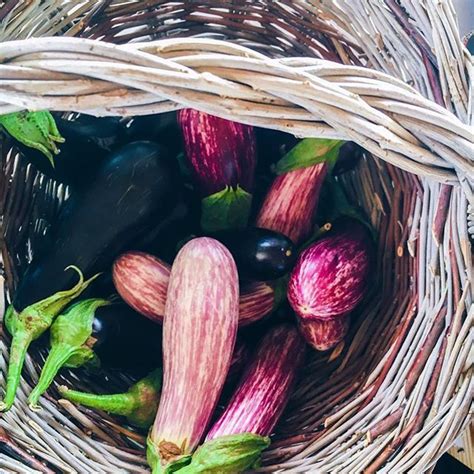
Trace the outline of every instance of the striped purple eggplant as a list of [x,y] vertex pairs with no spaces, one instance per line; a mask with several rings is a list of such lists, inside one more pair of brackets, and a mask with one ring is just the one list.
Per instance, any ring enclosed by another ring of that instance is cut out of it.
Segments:
[[329,319],[349,312],[354,309],[364,296],[367,288],[372,256],[372,243],[370,235],[366,227],[358,221],[353,219],[347,219],[334,226],[334,231],[327,236],[308,247],[299,257],[290,278],[287,295],[291,306],[301,319]]
[[278,304],[279,300],[277,293],[277,288],[278,282],[273,283],[265,282],[251,282],[242,287],[239,302],[239,326],[246,326],[260,320],[271,313]]
[[317,208],[321,187],[327,172],[327,163],[321,163],[312,166],[287,172],[276,177],[265,198],[256,220],[256,226],[273,230],[288,236],[296,244],[301,244],[311,233],[313,226],[313,219]]
[[163,329],[163,388],[160,403],[154,424],[149,436],[147,456],[154,473],[166,472],[186,461],[200,441],[214,410],[229,370],[235,343],[238,324],[239,298],[238,276],[235,263],[230,253],[224,246],[214,239],[202,237],[190,241],[180,250],[172,266],[165,310]]
[[305,351],[305,343],[295,327],[288,324],[283,324],[273,328],[264,336],[243,375],[235,391],[224,412],[211,428],[206,437],[206,441],[196,452],[190,465],[183,468],[183,474],[207,472],[232,473],[241,472],[250,467],[260,458],[261,451],[270,445],[268,437],[277,423],[288,400],[298,372],[304,359]]
[[227,186],[234,188],[239,186],[250,194],[252,192],[256,162],[256,141],[253,127],[217,117],[192,109],[183,109],[178,112],[178,122],[183,133],[186,155],[202,196],[208,196],[223,190]]
[[341,315],[328,319],[317,319],[319,318],[307,319],[309,318],[299,320],[299,329],[308,344],[309,344],[318,351],[326,351],[331,349],[338,345],[344,338],[348,331],[350,322],[350,315]]
[[303,360],[305,351],[305,345],[296,328],[288,324],[283,324],[273,328],[265,335],[245,372],[232,398],[223,414],[212,427],[206,436],[206,440],[210,440],[226,435],[244,433],[252,433],[264,436],[270,435],[282,412],[289,397],[297,372]]
[[246,227],[251,208],[256,160],[256,142],[253,127],[230,121],[191,109],[183,109],[178,114],[178,121],[183,133],[186,155],[198,190],[202,196],[201,207],[201,228],[207,232],[242,228]]
[[171,266],[155,256],[142,252],[130,251],[123,254],[116,259],[113,265],[112,275],[114,284],[117,291],[127,304],[141,314],[156,322],[162,323],[164,313]]
[[[118,292],[125,302],[138,312],[156,322],[161,324],[163,320],[171,266],[155,256],[141,252],[132,251],[122,254],[113,264],[113,281]],[[276,300],[276,288],[278,283],[255,282],[244,286],[241,290],[239,305],[239,325],[244,326],[256,322],[273,311]]]

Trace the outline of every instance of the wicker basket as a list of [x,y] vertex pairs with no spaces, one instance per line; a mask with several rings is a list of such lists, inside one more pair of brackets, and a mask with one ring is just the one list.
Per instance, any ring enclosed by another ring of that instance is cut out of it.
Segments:
[[[42,108],[99,115],[135,116],[191,107],[245,123],[286,131],[302,137],[317,136],[353,139],[368,151],[357,169],[341,179],[348,193],[365,208],[380,236],[377,287],[363,309],[342,352],[312,356],[263,461],[262,472],[428,472],[468,423],[473,391],[472,361],[473,273],[470,234],[474,233],[473,158],[473,60],[460,41],[452,5],[448,0],[230,0],[178,1],[146,0],[17,1],[0,1],[0,113]],[[59,401],[53,387],[41,413],[30,411],[25,400],[41,364],[41,357],[31,352],[15,408],[0,417],[0,436],[8,454],[0,454],[1,472],[146,472],[142,434],[131,431],[109,416]],[[58,210],[66,190],[22,163],[8,142],[3,142],[0,182],[1,247],[7,293],[12,291],[42,232],[42,223]],[[65,375],[70,383],[87,389],[119,388],[126,380],[125,375],[87,380],[76,374]],[[1,368],[5,374],[8,335],[0,340]]]

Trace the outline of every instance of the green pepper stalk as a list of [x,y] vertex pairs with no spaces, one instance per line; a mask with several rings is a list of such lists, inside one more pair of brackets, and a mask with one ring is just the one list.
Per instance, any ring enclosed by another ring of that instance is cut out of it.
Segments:
[[62,367],[75,368],[88,364],[93,365],[99,365],[99,361],[92,348],[94,342],[91,337],[95,312],[99,307],[109,305],[109,301],[102,299],[88,299],[74,304],[65,312],[57,317],[50,329],[50,337],[51,349],[41,373],[39,381],[29,396],[28,401],[31,409],[38,409],[38,401],[40,397],[48,388],[59,371]]
[[4,399],[0,404],[0,411],[6,411],[10,409],[13,404],[20,381],[21,373],[27,350],[31,342],[39,338],[51,325],[55,317],[73,300],[80,295],[99,274],[93,276],[93,277],[85,281],[81,271],[76,266],[70,266],[64,270],[73,269],[79,274],[79,282],[72,288],[68,290],[58,292],[25,308],[19,314],[11,304],[5,313],[5,325],[8,331],[12,336],[10,352],[10,358],[7,379],[6,391]]
[[60,386],[59,390],[62,396],[69,401],[89,407],[102,410],[111,414],[124,416],[130,424],[142,428],[149,428],[152,424],[156,414],[160,397],[162,382],[162,373],[161,369],[156,369],[133,385],[124,393],[105,395],[100,395],[72,390],[64,386]]
[[65,141],[59,132],[53,117],[49,111],[37,111],[33,112],[23,111],[8,114],[0,115],[0,123],[10,135],[20,142],[27,146],[38,150],[44,154],[48,159],[54,168],[54,162],[53,153],[58,155],[59,151],[55,143],[62,143]]

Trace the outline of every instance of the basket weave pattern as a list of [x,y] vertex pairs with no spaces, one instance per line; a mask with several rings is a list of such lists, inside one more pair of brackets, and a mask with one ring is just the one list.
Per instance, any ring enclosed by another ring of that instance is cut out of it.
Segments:
[[[395,472],[428,470],[468,423],[474,385],[469,356],[473,339],[473,271],[469,224],[474,208],[473,61],[460,41],[451,3],[445,0],[395,1],[358,0],[236,1],[172,2],[105,1],[63,2],[4,2],[0,10],[0,114],[26,109],[44,109],[103,115],[135,116],[191,107],[240,122],[286,131],[302,137],[319,136],[354,140],[369,152],[356,170],[341,179],[349,195],[365,209],[379,235],[377,286],[364,305],[342,353],[311,357],[269,450],[264,455],[262,472],[312,472]],[[0,423],[18,448],[67,472],[146,472],[141,435],[127,430],[106,415],[48,399],[39,415],[27,409],[26,397],[37,376],[39,357],[29,357],[16,406],[0,418]],[[0,183],[1,242],[7,289],[11,291],[28,259],[27,245],[34,248],[42,231],[42,222],[55,214],[64,197],[65,189],[21,163],[8,142],[3,142]],[[0,454],[0,470],[30,472],[26,465]],[[68,375],[68,383],[99,390],[101,381],[78,381]],[[7,356],[7,335],[0,343],[0,354]],[[2,356],[0,367],[4,375],[6,362]]]

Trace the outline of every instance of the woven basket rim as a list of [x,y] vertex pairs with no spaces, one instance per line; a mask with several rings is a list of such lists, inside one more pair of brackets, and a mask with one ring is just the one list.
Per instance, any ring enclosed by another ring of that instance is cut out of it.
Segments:
[[[210,0],[197,7],[193,2],[147,1],[147,8],[139,9],[134,2],[85,2],[83,11],[74,11],[66,1],[60,9],[47,0],[39,17],[59,11],[66,37],[53,36],[60,31],[52,19],[39,38],[13,40],[11,25],[32,24],[34,11],[5,2],[0,12],[6,30],[0,44],[0,113],[42,108],[98,115],[136,116],[191,107],[244,123],[309,136],[352,139],[378,159],[365,158],[357,172],[341,178],[349,194],[357,198],[385,239],[379,249],[393,265],[380,262],[382,299],[374,299],[351,336],[351,344],[332,367],[326,359],[313,359],[305,370],[307,374],[327,371],[331,385],[305,381],[298,389],[271,449],[265,455],[262,471],[314,472],[331,468],[344,472],[388,470],[429,469],[468,422],[474,381],[468,360],[474,314],[472,303],[472,261],[469,226],[474,226],[474,140],[472,101],[473,62],[461,45],[450,2],[402,0],[403,9],[393,1],[291,2],[265,2],[225,1],[216,9]],[[127,431],[128,449],[117,439],[121,429],[113,420],[51,399],[45,401],[45,417],[27,413],[20,405],[0,420],[26,463],[30,454],[61,469],[124,469],[128,472],[143,472],[144,460],[130,442],[143,440],[141,436]],[[0,182],[1,248],[8,284],[11,289],[21,248],[11,239],[28,214],[28,198],[17,200],[23,194],[63,195],[64,190],[44,180],[29,167],[22,167],[15,155],[4,148]],[[182,17],[200,36],[207,27],[214,37],[187,38],[173,35],[173,26],[165,22],[157,26],[151,18],[156,14]],[[252,22],[256,14],[262,19],[284,18],[278,30],[283,39],[256,40],[262,32]],[[37,375],[38,361],[30,359],[18,402],[26,407],[25,393]],[[233,42],[215,38],[238,22],[243,25]],[[48,448],[38,453],[21,432],[35,433]],[[366,357],[363,337],[369,335],[378,340],[371,347],[385,356]],[[143,37],[161,28],[172,37],[143,41]],[[69,465],[58,451],[62,444],[77,457]],[[0,468],[19,469],[14,460],[0,458]],[[385,330],[371,325],[382,312]],[[360,374],[352,361],[369,361]],[[81,431],[81,425],[94,434],[93,440]],[[63,429],[63,441],[52,440]],[[26,428],[30,419],[39,429]],[[8,352],[2,339],[0,353]],[[247,15],[251,23],[238,19]],[[285,58],[285,47],[293,53]]]

